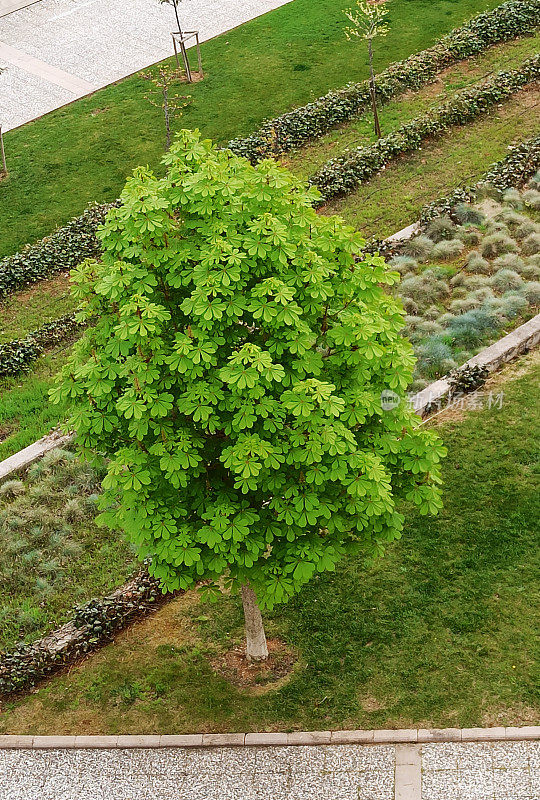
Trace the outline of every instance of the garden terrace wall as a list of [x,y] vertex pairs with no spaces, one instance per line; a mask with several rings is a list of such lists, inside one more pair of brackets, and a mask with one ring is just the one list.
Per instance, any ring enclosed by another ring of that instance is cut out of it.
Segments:
[[[376,77],[377,94],[380,102],[385,102],[409,89],[417,89],[434,79],[437,73],[454,63],[474,55],[494,44],[533,32],[540,24],[540,0],[510,0],[491,11],[480,14],[461,27],[453,30],[432,47],[411,56],[406,60],[394,63]],[[321,136],[333,127],[368,109],[370,100],[368,80],[360,83],[350,84],[341,89],[334,90],[312,102],[268,121],[256,132],[246,137],[232,140],[227,145],[234,153],[245,156],[253,162],[300,146],[311,139]]]
[[[29,644],[22,644],[10,652],[0,654],[0,697],[28,688],[43,678],[111,640],[113,634],[125,627],[132,621],[151,611],[165,600],[157,580],[149,576],[146,570],[142,570],[127,583],[111,594],[98,600],[93,600],[75,610],[70,621],[47,636]],[[175,595],[169,594],[167,599]]]
[[[540,343],[540,313],[533,318],[490,346],[486,348],[463,364],[460,369],[478,366],[487,368],[490,373],[496,370],[503,364],[510,361],[519,355],[532,349]],[[441,409],[451,392],[452,387],[450,382],[446,377],[431,384],[411,398],[411,403],[414,410],[418,415],[423,417]]]
[[424,140],[443,134],[450,126],[463,125],[489,110],[496,104],[506,99],[524,86],[540,78],[540,54],[526,60],[519,69],[499,72],[489,80],[458,93],[443,104],[414,119],[371,145],[359,147],[344,154],[338,158],[329,160],[318,172],[309,179],[309,183],[320,191],[321,196],[316,205],[322,205],[337,196],[350,192],[377,173],[393,159],[399,155],[417,150]]

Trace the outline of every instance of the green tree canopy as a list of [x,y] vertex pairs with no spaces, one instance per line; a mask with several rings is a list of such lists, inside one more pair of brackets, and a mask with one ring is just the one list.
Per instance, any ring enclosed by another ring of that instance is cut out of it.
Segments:
[[382,258],[363,253],[364,240],[337,217],[320,216],[311,208],[316,193],[270,159],[255,166],[201,138],[198,132],[182,131],[164,159],[168,171],[163,179],[140,167],[127,182],[120,207],[111,210],[100,234],[103,250],[102,261],[87,261],[73,272],[74,290],[82,305],[81,318],[98,317],[78,342],[51,397],[71,397],[75,406],[70,423],[84,452],[104,451],[110,460],[104,484],[102,522],[123,529],[167,591],[206,581],[209,588],[250,584],[263,608],[287,600],[316,573],[331,570],[348,554],[360,552],[370,559],[382,554],[386,545],[401,535],[404,521],[395,504],[405,497],[427,514],[440,508],[439,461],[444,452],[435,435],[423,428],[404,402],[385,412],[381,406],[381,392],[391,389],[402,397],[411,378],[414,360],[410,343],[402,336],[402,307],[384,288],[399,278],[388,271]]

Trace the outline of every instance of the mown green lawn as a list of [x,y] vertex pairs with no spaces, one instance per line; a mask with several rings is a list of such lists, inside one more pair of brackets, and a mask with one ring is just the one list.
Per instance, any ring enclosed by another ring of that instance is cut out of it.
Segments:
[[[223,599],[216,605],[199,605],[194,592],[172,602],[65,675],[47,681],[35,694],[4,704],[0,731],[11,733],[169,733],[193,731],[466,726],[539,723],[538,675],[533,643],[538,629],[539,512],[537,444],[540,436],[539,353],[522,358],[485,387],[484,408],[451,414],[434,422],[450,451],[444,467],[445,507],[439,518],[424,518],[410,511],[404,535],[373,568],[366,569],[360,560],[352,560],[308,585],[294,601],[276,611],[267,621],[268,635],[281,638],[299,654],[298,665],[288,682],[266,693],[238,689],[214,671],[211,661],[243,638],[239,600]],[[489,409],[487,397],[491,390],[495,401]]]
[[[475,57],[468,59],[450,67],[439,75],[436,81],[414,92],[410,91],[379,108],[379,118],[383,136],[388,134],[425,112],[432,106],[437,106],[444,103],[457,92],[489,78],[499,71],[519,68],[524,60],[538,53],[540,49],[540,32],[535,35],[496,45]],[[299,149],[282,157],[282,163],[300,176],[307,179],[322,167],[327,160],[338,157],[346,150],[373,143],[377,139],[374,132],[372,114],[368,112],[338,127],[327,134]]]
[[[10,176],[0,183],[0,257],[49,233],[57,225],[80,212],[91,201],[109,201],[117,197],[129,172],[141,163],[156,167],[164,149],[160,112],[145,100],[146,82],[135,76],[106,88],[5,135]],[[176,126],[200,127],[204,133],[220,142],[254,130],[263,119],[302,104],[332,88],[367,77],[366,48],[347,41],[343,32],[345,20],[342,10],[350,6],[350,0],[294,0],[287,5],[202,45],[205,80],[188,88],[194,102]],[[440,36],[480,12],[497,6],[500,0],[393,0],[389,18],[392,31],[376,51],[376,71],[434,43]]]

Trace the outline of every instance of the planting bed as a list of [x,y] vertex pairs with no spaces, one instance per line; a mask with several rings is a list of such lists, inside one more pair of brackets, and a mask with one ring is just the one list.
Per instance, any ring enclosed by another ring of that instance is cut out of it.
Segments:
[[412,342],[418,359],[413,390],[419,390],[464,362],[479,349],[538,312],[540,299],[540,172],[521,193],[514,189],[507,190],[497,201],[488,197],[474,205],[459,204],[453,211],[454,222],[447,216],[436,217],[427,224],[425,231],[401,245],[398,252],[389,262],[403,277],[396,290],[407,312],[405,333]]
[[103,474],[102,467],[83,464],[71,451],[53,450],[29,468],[26,475],[0,483],[0,582],[2,589],[0,600],[0,650],[11,647],[21,639],[34,638],[62,622],[73,606],[115,588],[124,581],[136,565],[132,550],[119,536],[95,525],[96,503]]

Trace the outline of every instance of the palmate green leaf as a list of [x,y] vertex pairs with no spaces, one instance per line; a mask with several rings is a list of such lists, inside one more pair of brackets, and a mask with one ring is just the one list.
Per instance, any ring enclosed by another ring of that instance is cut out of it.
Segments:
[[102,260],[84,263],[74,274],[74,290],[100,320],[83,334],[51,395],[54,402],[73,401],[72,424],[83,447],[102,450],[110,460],[104,483],[102,523],[124,530],[165,590],[185,588],[206,580],[214,588],[251,583],[263,608],[286,601],[317,572],[333,569],[346,554],[355,552],[373,558],[403,530],[403,520],[395,516],[396,501],[405,496],[427,514],[440,506],[440,461],[445,452],[433,433],[423,430],[403,402],[389,413],[381,409],[381,393],[387,388],[401,394],[410,382],[413,366],[411,347],[400,337],[404,317],[384,287],[397,277],[388,273],[382,258],[363,254],[364,239],[340,220],[316,214],[311,204],[317,195],[272,160],[254,166],[201,138],[198,132],[182,131],[164,160],[167,172],[159,179],[148,169],[138,169],[128,181],[119,206],[111,209],[100,236],[103,247]]

